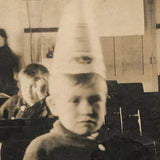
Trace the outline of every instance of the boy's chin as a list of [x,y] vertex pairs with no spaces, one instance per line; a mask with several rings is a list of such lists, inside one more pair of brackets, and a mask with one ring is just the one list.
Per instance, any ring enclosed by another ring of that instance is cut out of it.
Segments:
[[95,128],[91,128],[83,127],[85,128],[77,129],[75,132],[76,134],[82,136],[89,136],[97,131],[97,129]]

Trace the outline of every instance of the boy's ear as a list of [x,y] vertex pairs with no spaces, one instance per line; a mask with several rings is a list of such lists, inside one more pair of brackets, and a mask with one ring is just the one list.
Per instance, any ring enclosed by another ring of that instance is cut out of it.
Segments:
[[55,95],[51,95],[53,96],[48,96],[46,99],[46,103],[50,110],[54,116],[58,116],[58,115],[55,105]]

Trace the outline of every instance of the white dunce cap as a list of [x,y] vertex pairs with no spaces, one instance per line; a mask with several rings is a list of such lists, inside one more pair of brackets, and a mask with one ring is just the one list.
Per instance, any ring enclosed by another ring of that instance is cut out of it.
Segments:
[[64,12],[61,21],[60,27],[58,35],[57,44],[56,44],[54,56],[53,71],[54,74],[63,74],[67,73],[71,74],[90,73],[96,73],[100,75],[106,79],[106,74],[104,62],[100,43],[92,16],[92,12],[89,4],[87,3],[91,0],[73,0],[65,7]]

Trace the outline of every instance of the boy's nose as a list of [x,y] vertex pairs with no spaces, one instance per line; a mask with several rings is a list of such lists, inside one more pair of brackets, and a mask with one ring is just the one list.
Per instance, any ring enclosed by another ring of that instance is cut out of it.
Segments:
[[88,114],[86,115],[91,114],[93,114],[93,107],[85,100],[81,101],[81,102],[78,107],[79,113],[82,114]]

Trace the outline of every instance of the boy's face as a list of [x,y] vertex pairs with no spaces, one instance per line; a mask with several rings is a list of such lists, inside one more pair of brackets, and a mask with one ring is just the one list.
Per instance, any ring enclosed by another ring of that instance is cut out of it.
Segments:
[[106,113],[106,95],[107,91],[106,87],[106,83],[102,78],[98,76],[94,76],[91,81],[90,85],[85,85],[81,84],[75,85],[75,81],[71,80],[64,79],[62,84],[63,86],[60,90],[59,94],[57,94],[55,102],[56,111],[59,118],[64,127],[72,132],[77,134],[80,135],[88,135],[95,132],[96,131],[101,127],[104,122],[104,118]]
[[40,79],[36,81],[32,78],[26,75],[23,75],[23,79],[22,76],[19,82],[20,84],[20,90],[23,98],[27,103],[29,106],[33,106],[34,104],[38,102],[42,99],[46,97],[48,92],[47,87],[45,90],[45,86],[46,86],[44,82]]

